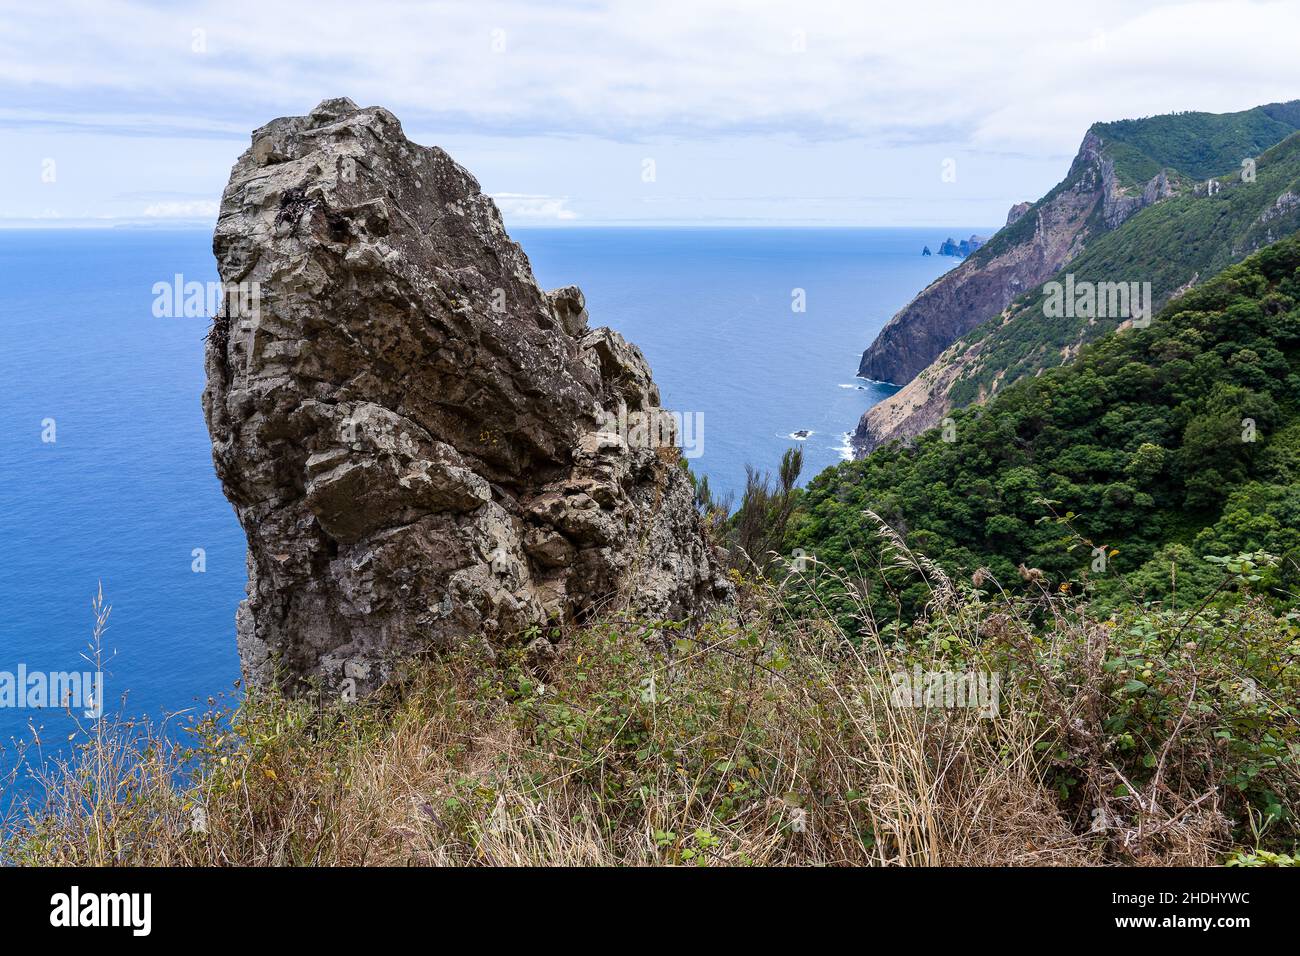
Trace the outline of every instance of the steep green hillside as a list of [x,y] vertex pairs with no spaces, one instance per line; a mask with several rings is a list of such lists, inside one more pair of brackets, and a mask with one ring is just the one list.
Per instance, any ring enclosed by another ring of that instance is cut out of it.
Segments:
[[1091,126],[1065,179],[960,265],[932,283],[884,326],[859,363],[858,375],[906,386],[862,415],[851,441],[858,456],[896,440],[908,441],[941,422],[950,409],[978,402],[1021,377],[1071,360],[1079,346],[1115,328],[1119,319],[1044,315],[1041,289],[1069,273],[1086,282],[1147,282],[1156,308],[1176,292],[1300,228],[1300,203],[1295,186],[1300,180],[1300,100],[1231,114],[1186,113]]
[[[1203,557],[1263,549],[1289,558],[1265,582],[1300,592],[1300,312],[1300,239],[1291,238],[1269,247],[1174,301],[1147,329],[1121,331],[1085,348],[1075,362],[1012,385],[982,407],[955,412],[955,428],[927,431],[911,449],[892,445],[823,473],[808,488],[787,545],[813,553],[820,563],[861,575],[861,558],[875,551],[876,525],[863,511],[871,509],[904,534],[909,543],[954,571],[972,572],[983,565],[1007,588],[1021,585],[1020,564],[1043,570],[1049,586],[1092,591],[1105,602],[1166,597],[1176,588],[1179,607],[1210,592],[1223,573]],[[922,598],[885,573],[867,584],[879,611],[913,606]],[[1211,212],[1231,211],[1231,198],[1188,200]],[[1092,567],[1102,547],[1106,556],[1104,571]],[[1107,262],[1126,261],[1113,249]]]
[[[1119,186],[1138,190],[1164,170],[1178,180],[1204,181],[1212,177],[1232,177],[1239,172],[1243,158],[1257,157],[1300,130],[1300,99],[1227,114],[1189,112],[1093,124],[1089,132],[1101,140],[1103,152],[1114,164],[1116,179]],[[985,261],[1032,235],[1036,227],[1035,209],[1049,203],[1052,198],[1076,185],[1089,172],[1086,165],[1076,160],[1066,177],[1015,223],[1000,231],[971,258]]]
[[1196,180],[1219,176],[1239,166],[1243,158],[1256,156],[1300,128],[1300,101],[1265,105],[1237,113],[1220,114],[1189,112],[1095,124],[1091,130],[1105,141],[1115,164],[1117,177],[1123,185],[1142,185],[1165,168],[1175,170]]
[[[1096,282],[1125,281],[1149,282],[1157,305],[1185,285],[1214,274],[1255,249],[1300,230],[1300,137],[1297,133],[1259,156],[1254,182],[1246,182],[1237,172],[1218,180],[1217,192],[1211,195],[1206,188],[1169,199],[1143,210],[1117,229],[1094,239],[1085,252],[1060,270],[1078,279]],[[966,346],[978,345],[977,353],[948,392],[953,407],[965,406],[991,390],[997,382],[1008,383],[1061,362],[1078,343],[1091,341],[1114,329],[1121,320],[1112,318],[1047,317],[1042,285],[1015,300],[1009,310],[1009,318],[999,317],[970,332],[963,341]]]

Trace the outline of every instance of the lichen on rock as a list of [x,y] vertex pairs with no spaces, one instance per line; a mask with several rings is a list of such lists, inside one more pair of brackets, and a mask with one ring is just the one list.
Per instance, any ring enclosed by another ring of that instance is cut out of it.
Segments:
[[472,176],[441,150],[411,143],[391,112],[331,98],[305,116],[278,119],[255,131],[224,192],[213,245],[221,280],[256,290],[254,310],[226,309],[207,340],[205,406],[216,470],[248,536],[248,594],[237,615],[238,646],[246,678],[297,690],[305,677],[366,692],[384,682],[400,659],[481,636],[490,641],[514,640],[536,628],[623,607],[668,620],[698,617],[730,591],[694,508],[692,488],[676,448],[630,446],[601,423],[657,408],[660,397],[641,352],[609,329],[588,329],[584,297],[574,285],[547,294],[538,287],[526,255],[506,234],[499,212]]

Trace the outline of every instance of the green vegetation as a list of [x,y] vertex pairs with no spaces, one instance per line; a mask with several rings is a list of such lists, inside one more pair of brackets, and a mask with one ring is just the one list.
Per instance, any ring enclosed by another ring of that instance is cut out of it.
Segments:
[[[18,810],[0,833],[0,863],[35,865],[1047,865],[1284,865],[1296,857],[1298,658],[1294,624],[1255,598],[1197,615],[1136,610],[1100,620],[1075,598],[1059,594],[987,595],[948,577],[886,532],[869,544],[882,561],[927,589],[926,611],[900,629],[876,629],[865,601],[851,609],[860,626],[847,634],[814,602],[806,615],[789,612],[823,573],[790,575],[781,587],[733,571],[739,603],[695,624],[621,618],[565,631],[546,655],[522,641],[494,652],[474,642],[418,663],[379,696],[356,702],[256,694],[188,722],[180,745],[149,727],[103,720],[80,730],[69,760],[35,773],[43,796]],[[982,675],[986,690],[974,708],[906,683],[917,674]]]
[[787,455],[775,479],[751,470],[740,512],[729,517],[700,480],[696,501],[717,540],[731,545],[736,602],[694,622],[642,620],[611,605],[601,620],[492,647],[478,641],[414,662],[382,693],[362,702],[255,694],[189,721],[181,744],[149,727],[103,721],[81,728],[67,761],[34,768],[39,798],[18,805],[0,830],[0,864],[335,865],[772,865],[1295,865],[1300,823],[1300,612],[1295,611],[1300,531],[1300,238],[1273,245],[1173,303],[1149,329],[1114,334],[1087,348],[1075,364],[1014,385],[981,409],[958,413],[949,442],[940,431],[826,472],[800,491],[798,453]]
[[[1138,213],[1117,229],[1094,238],[1083,254],[1064,267],[1055,279],[1069,272],[1080,282],[1150,282],[1155,306],[1191,282],[1204,280],[1242,258],[1248,252],[1300,229],[1300,201],[1277,209],[1263,223],[1260,218],[1287,192],[1300,197],[1300,135],[1295,135],[1259,156],[1255,182],[1243,182],[1238,172],[1223,178],[1215,195],[1189,193],[1163,201]],[[1025,376],[1062,363],[1063,354],[1080,343],[1096,340],[1117,327],[1121,318],[1048,317],[1043,311],[1044,294],[1041,285],[1020,297],[1011,306],[1008,320],[999,316],[969,333],[962,341],[968,347],[978,344],[980,354],[953,384],[948,396],[954,407],[966,406],[991,391],[998,381],[1003,387]]]
[[1219,114],[1188,112],[1094,124],[1091,130],[1106,143],[1121,185],[1140,187],[1163,169],[1174,170],[1197,181],[1219,176],[1239,168],[1243,158],[1253,157],[1300,129],[1300,100],[1262,106],[1236,113]]
[[682,459],[695,489],[695,505],[705,524],[706,532],[714,543],[727,551],[731,568],[748,569],[765,563],[768,555],[781,551],[799,496],[797,484],[803,465],[803,449],[791,448],[783,454],[775,485],[771,474],[746,466],[746,484],[739,509],[731,514],[732,496],[714,499],[706,477],[697,478]]
[[[824,472],[811,483],[792,522],[786,549],[801,547],[826,564],[852,574],[856,557],[875,532],[871,511],[905,534],[908,543],[954,573],[986,573],[1007,589],[1035,570],[1054,587],[1088,594],[1107,606],[1154,599],[1189,608],[1216,588],[1222,571],[1204,559],[1263,551],[1275,557],[1257,559],[1265,592],[1288,603],[1300,589],[1300,250],[1300,239],[1289,239],[1268,248],[1173,302],[1147,329],[1116,333],[1086,348],[1075,362],[1012,385],[983,407],[956,412],[950,427],[925,433],[911,449],[894,445]],[[873,608],[887,617],[913,615],[924,598],[883,575],[872,592]]]
[[[1162,170],[1183,188],[1216,176],[1228,180],[1240,173],[1243,158],[1258,157],[1300,129],[1300,100],[1228,114],[1184,113],[1096,124],[1089,131],[1102,139],[1105,153],[1113,162],[1119,185],[1138,192]],[[1063,180],[1026,212],[1017,222],[1001,230],[968,260],[978,265],[1031,238],[1037,226],[1037,210],[1093,172],[1085,165],[1076,162]],[[1086,230],[1088,238],[1106,232],[1098,209]],[[1219,268],[1236,259],[1223,261]]]

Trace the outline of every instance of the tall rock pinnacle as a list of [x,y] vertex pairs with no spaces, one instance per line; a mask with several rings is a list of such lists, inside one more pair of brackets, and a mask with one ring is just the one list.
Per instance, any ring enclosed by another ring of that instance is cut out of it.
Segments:
[[610,422],[670,423],[642,353],[609,329],[588,329],[584,299],[575,287],[542,292],[521,249],[506,235],[498,210],[472,177],[443,151],[410,143],[392,113],[332,98],[304,117],[280,118],[255,131],[223,195],[213,248],[229,297],[208,338],[204,400],[216,469],[248,537],[248,595],[237,613],[238,650],[248,679],[296,689],[303,677],[370,690],[385,680],[397,660],[482,635],[492,642],[517,639],[531,628],[625,606],[655,617],[681,619],[701,612],[729,591],[693,507],[692,488],[668,428],[619,429]]

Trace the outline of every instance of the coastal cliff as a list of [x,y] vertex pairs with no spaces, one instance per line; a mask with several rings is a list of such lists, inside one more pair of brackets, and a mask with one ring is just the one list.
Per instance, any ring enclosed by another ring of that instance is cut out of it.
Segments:
[[[1151,280],[1158,302],[1284,234],[1283,228],[1260,229],[1266,207],[1289,212],[1281,194],[1291,159],[1283,141],[1300,125],[1300,108],[1294,103],[1275,104],[1236,114],[1186,114],[1095,125],[1088,131],[1065,179],[1037,203],[1012,206],[1003,229],[958,266],[937,279],[888,322],[860,361],[859,376],[905,386],[863,414],[850,441],[858,457],[892,440],[908,440],[939,423],[952,408],[979,401],[1016,379],[1070,359],[1082,344],[1116,327],[1119,322],[1048,323],[1032,311],[1032,294],[1054,276],[1069,270],[1096,281]],[[1240,175],[1243,157],[1270,168],[1280,187],[1260,186]],[[1197,199],[1221,203],[1212,216],[1191,204]],[[1206,148],[1207,130],[1214,133],[1215,149]]]
[[554,624],[624,607],[649,615],[679,619],[698,614],[729,592],[702,528],[669,416],[641,352],[610,329],[589,329],[582,292],[572,286],[548,293],[538,287],[525,254],[506,234],[496,205],[444,151],[412,144],[391,112],[334,98],[305,116],[278,119],[255,131],[224,192],[213,245],[222,281],[256,307],[224,310],[208,336],[204,406],[218,475],[248,537],[248,595],[237,613],[237,635],[243,671],[252,682],[296,688],[307,678],[364,692],[380,685],[403,658],[470,640],[509,641]]
[[857,374],[870,379],[904,386],[962,335],[1006,307],[1016,296],[1047,279],[1081,250],[1094,233],[1116,226],[1140,208],[1169,194],[1168,182],[1160,177],[1138,192],[1121,184],[1097,134],[1088,132],[1065,180],[1032,206],[1015,205],[1008,215],[1008,224],[987,243],[974,250],[963,262],[931,283],[887,323],[863,355]]

